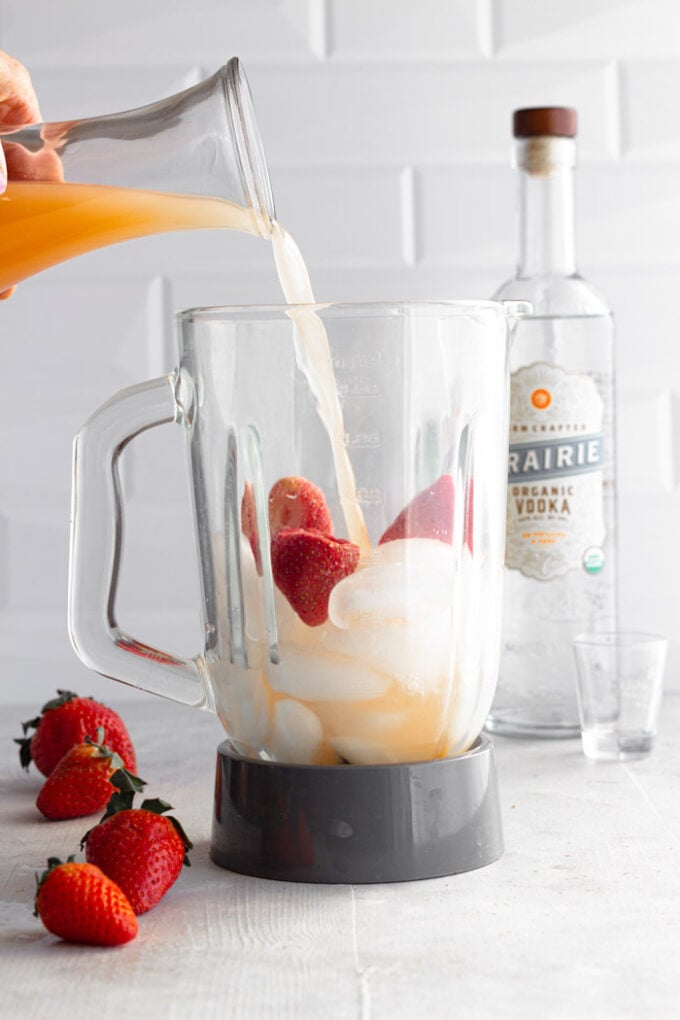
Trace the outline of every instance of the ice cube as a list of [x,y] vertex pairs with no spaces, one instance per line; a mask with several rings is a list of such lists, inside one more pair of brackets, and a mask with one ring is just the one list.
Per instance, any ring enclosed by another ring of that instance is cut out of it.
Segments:
[[[278,664],[267,664],[267,677],[270,685],[274,690],[305,701],[325,701],[340,702],[372,699],[380,696],[389,687],[391,679],[373,669],[359,657],[350,655],[351,642],[347,641],[331,649],[329,654],[322,650],[322,639],[328,636],[327,629],[323,635],[314,635],[320,639],[318,643],[301,645],[291,643],[281,644],[279,648],[280,660]],[[313,631],[318,628],[306,628]]]
[[[383,678],[383,690],[386,682],[395,681],[408,693],[422,693],[439,687],[449,679],[452,648],[451,612],[445,611],[404,621],[347,630],[328,625],[324,631],[324,650],[328,655],[345,656],[348,672],[354,670],[364,673],[372,673]],[[374,697],[380,693],[376,686]]]
[[376,764],[422,760],[434,757],[437,752],[442,733],[440,724],[442,716],[440,708],[435,701],[423,712],[393,709],[360,713],[358,708],[343,713],[341,717],[325,718],[326,707],[318,712],[334,750],[352,764]]
[[246,669],[230,663],[216,662],[211,665],[210,670],[212,687],[217,705],[217,712],[229,736],[240,743],[259,751],[267,741],[270,729],[270,709],[265,686],[260,673],[254,669]]
[[455,561],[455,554],[451,545],[434,539],[414,538],[409,538],[387,542],[372,548],[362,562],[367,566],[377,566],[395,563],[417,564],[418,566],[453,572]]
[[355,737],[339,737],[331,739],[331,744],[336,752],[349,763],[359,765],[382,764],[390,764],[398,760],[387,746],[366,739]]
[[277,701],[274,711],[272,734],[267,750],[276,761],[289,763],[310,764],[315,762],[321,752],[324,737],[322,725],[317,716],[308,708],[291,699]]
[[408,539],[388,543],[373,550],[366,560],[366,565],[336,585],[331,594],[329,602],[329,619],[338,627],[348,629],[388,624],[406,623],[449,607],[453,597],[455,557],[451,547],[439,541],[422,539]]

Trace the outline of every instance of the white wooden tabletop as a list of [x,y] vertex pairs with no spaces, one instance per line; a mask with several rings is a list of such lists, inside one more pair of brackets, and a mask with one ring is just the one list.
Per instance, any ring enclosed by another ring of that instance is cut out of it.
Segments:
[[578,741],[534,742],[495,738],[507,850],[499,862],[473,873],[417,883],[368,886],[307,886],[246,878],[218,869],[208,858],[214,752],[222,731],[214,718],[140,694],[123,712],[138,750],[139,772],[148,782],[147,793],[170,800],[194,842],[193,863],[158,907],[141,918],[137,940],[116,950],[68,945],[47,934],[32,913],[34,874],[49,856],[73,853],[91,821],[45,822],[33,807],[41,777],[21,771],[11,738],[19,734],[19,721],[35,714],[36,705],[5,709],[0,724],[0,1012],[1,1020],[64,1020],[94,1012],[99,1020],[337,1020],[412,1020],[416,1018],[635,1018],[678,1017],[680,1004],[680,694],[668,694],[663,704],[661,730],[653,756],[634,764],[594,764],[583,758]]

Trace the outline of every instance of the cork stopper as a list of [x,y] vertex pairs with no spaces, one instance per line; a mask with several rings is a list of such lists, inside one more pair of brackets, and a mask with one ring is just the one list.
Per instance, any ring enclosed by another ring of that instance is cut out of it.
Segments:
[[531,175],[539,177],[548,177],[557,174],[566,166],[574,166],[574,141],[577,131],[577,114],[574,109],[563,107],[540,107],[515,110],[513,117],[513,132],[518,145],[517,160],[519,167]]
[[574,108],[560,107],[540,107],[536,108],[524,108],[515,111],[513,115],[513,133],[515,138],[552,137],[575,138],[577,133],[577,112]]

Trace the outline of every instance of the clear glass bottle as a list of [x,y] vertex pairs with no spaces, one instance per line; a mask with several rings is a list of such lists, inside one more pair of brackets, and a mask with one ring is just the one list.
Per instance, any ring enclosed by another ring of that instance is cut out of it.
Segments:
[[520,184],[520,257],[516,275],[497,291],[496,299],[526,299],[533,304],[533,315],[519,323],[511,353],[511,396],[503,634],[499,683],[487,726],[492,732],[518,736],[577,736],[579,729],[571,641],[576,632],[616,628],[614,391],[614,333],[611,312],[604,299],[575,270],[574,172],[576,161],[576,110],[555,107],[519,110],[514,115],[516,162]]

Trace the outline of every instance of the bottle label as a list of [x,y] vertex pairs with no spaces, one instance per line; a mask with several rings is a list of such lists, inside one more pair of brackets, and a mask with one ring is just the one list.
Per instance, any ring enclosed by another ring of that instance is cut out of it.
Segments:
[[513,373],[511,380],[507,519],[505,563],[507,567],[521,571],[526,577],[549,581],[576,567],[594,575],[604,567],[603,545],[606,534],[603,497],[604,436],[603,431],[604,404],[593,379],[585,374],[567,372],[554,365],[535,363]]

